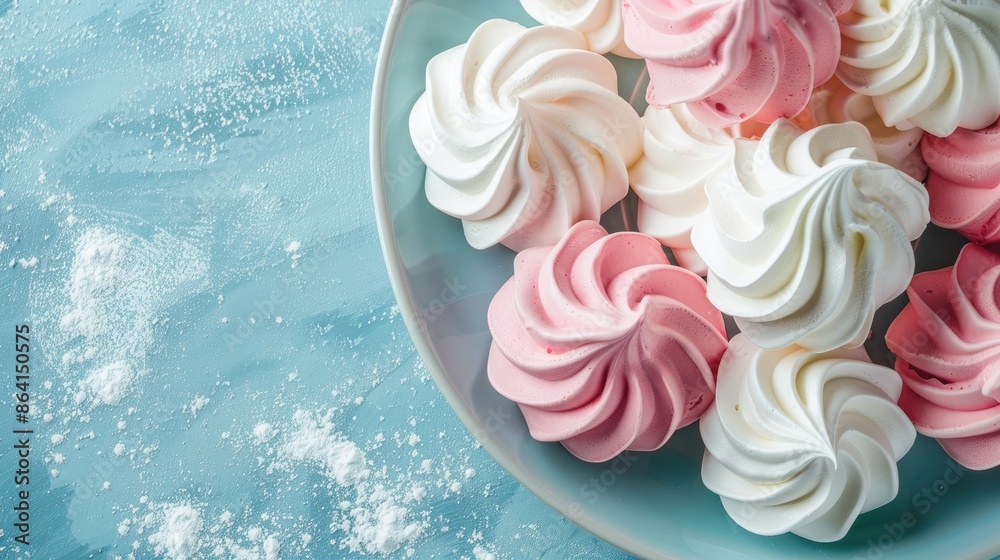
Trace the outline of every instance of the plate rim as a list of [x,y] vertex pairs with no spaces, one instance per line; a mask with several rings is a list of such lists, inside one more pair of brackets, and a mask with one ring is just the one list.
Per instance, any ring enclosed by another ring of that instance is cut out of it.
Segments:
[[394,49],[396,36],[404,14],[415,0],[392,0],[376,63],[370,108],[369,133],[369,171],[379,240],[391,287],[411,340],[429,373],[451,408],[473,436],[494,460],[523,486],[570,522],[627,553],[642,558],[654,558],[666,560],[682,560],[645,546],[626,537],[611,527],[598,522],[584,513],[570,511],[580,504],[569,503],[557,494],[537,483],[500,446],[489,431],[466,407],[452,385],[436,352],[429,342],[428,334],[421,324],[404,272],[389,211],[383,174],[383,114],[388,80],[387,71]]

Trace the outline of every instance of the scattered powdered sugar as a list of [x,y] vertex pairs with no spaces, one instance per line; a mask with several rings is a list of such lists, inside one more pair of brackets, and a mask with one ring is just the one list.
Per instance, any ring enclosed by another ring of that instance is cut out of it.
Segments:
[[343,531],[348,537],[341,543],[353,552],[365,552],[369,554],[389,554],[397,551],[404,545],[420,537],[425,529],[425,525],[411,520],[412,515],[409,509],[400,505],[391,492],[378,484],[370,488],[359,489],[358,499],[349,509],[349,517],[343,517],[338,524],[335,520],[332,527]]
[[69,334],[93,338],[101,332],[103,302],[115,296],[115,288],[119,286],[123,275],[121,267],[129,244],[128,240],[120,235],[95,227],[83,233],[77,241],[67,289],[70,302],[70,307],[60,320],[60,328]]
[[275,536],[268,536],[263,543],[263,549],[266,560],[277,560],[279,557],[281,547],[279,542]]
[[301,250],[302,246],[301,242],[297,241],[293,241],[286,247],[285,251],[290,257],[292,261],[292,267],[295,268],[302,257]]
[[204,408],[211,400],[209,397],[201,395],[197,395],[190,405],[188,405],[188,409],[191,415],[195,418],[197,418],[198,412]]
[[117,361],[110,364],[92,370],[80,384],[80,390],[76,396],[76,403],[88,401],[94,406],[118,404],[125,396],[133,383],[134,375],[131,367],[128,363]]
[[293,422],[296,428],[291,434],[283,449],[288,458],[295,461],[306,461],[318,464],[324,469],[326,476],[333,479],[341,486],[356,485],[369,475],[365,454],[358,446],[337,432],[331,420],[332,414],[328,414],[322,417],[306,411],[300,410],[294,413]]
[[474,548],[473,552],[475,560],[497,560],[497,556],[495,555],[493,551],[489,550],[482,545],[477,544]]
[[156,531],[149,537],[149,541],[154,548],[154,552],[171,560],[185,560],[196,557],[201,547],[201,535],[203,528],[203,521],[201,511],[191,504],[183,503],[162,505],[160,511],[153,514],[153,523],[156,527]]
[[17,262],[19,266],[25,269],[31,269],[37,266],[39,261],[37,257],[31,257],[26,259],[24,258],[18,258]]
[[[194,505],[189,502],[181,501],[165,503],[148,503],[148,514],[132,519],[125,519],[118,524],[119,536],[134,533],[141,535],[149,534],[148,541],[157,557],[169,560],[182,560],[211,557],[244,560],[277,560],[282,557],[282,537],[257,526],[220,533],[225,529],[233,529],[234,514],[226,509],[218,516],[216,524],[206,521],[208,505]],[[132,542],[132,548],[137,549],[140,543]],[[261,519],[269,519],[264,514]],[[292,554],[285,557],[297,557]]]
[[187,240],[156,229],[147,237],[139,236],[111,223],[68,231],[59,242],[70,252],[70,258],[56,258],[42,280],[32,285],[30,302],[38,329],[38,341],[56,374],[64,376],[68,390],[67,401],[77,404],[59,416],[85,418],[89,409],[122,403],[145,372],[147,355],[154,342],[154,328],[170,321],[165,311],[171,304],[200,290],[207,276],[208,259],[203,250]]
[[372,469],[363,450],[336,431],[332,419],[332,412],[321,414],[300,410],[293,414],[293,429],[282,446],[280,455],[286,460],[317,465],[334,485],[354,490],[355,499],[342,505],[343,514],[331,524],[331,530],[345,534],[339,545],[355,553],[386,555],[396,552],[404,545],[422,536],[428,525],[424,519],[417,520],[413,512],[403,505],[403,493],[389,487],[386,474],[382,471]]
[[[434,446],[446,432],[393,424],[396,413],[428,418],[413,410],[444,403],[406,363],[413,358],[398,307],[384,308],[387,293],[363,265],[347,271],[333,300],[315,299],[317,287],[328,294],[326,260],[346,249],[327,236],[344,234],[343,242],[360,245],[352,221],[336,232],[325,223],[319,243],[303,209],[318,199],[299,195],[327,185],[301,185],[300,163],[268,164],[280,152],[265,142],[286,143],[283,127],[313,127],[309,122],[296,123],[295,95],[319,99],[318,90],[357,74],[353,62],[375,60],[377,19],[361,26],[337,30],[314,56],[304,43],[280,55],[264,74],[241,82],[245,67],[230,76],[212,74],[227,62],[221,56],[199,74],[197,90],[157,69],[132,100],[93,113],[102,117],[82,130],[84,153],[72,176],[100,173],[124,181],[97,193],[84,188],[75,207],[71,193],[50,196],[44,189],[27,208],[59,231],[37,248],[11,237],[0,243],[3,259],[30,284],[28,311],[48,368],[36,418],[45,422],[41,452],[55,488],[71,492],[70,514],[74,533],[92,536],[87,546],[123,560],[138,558],[264,560],[343,557],[433,557],[415,544],[440,532],[454,556],[493,560],[492,551],[461,532],[469,522],[446,502],[459,480],[464,481],[463,500],[474,496],[468,460]],[[274,293],[283,301],[268,320],[252,323],[241,349],[227,355],[215,335],[235,331],[251,311],[244,304]],[[263,27],[294,20],[305,35],[323,31],[311,25],[325,4],[310,2],[295,19],[283,5],[279,17],[259,17]],[[170,37],[184,35],[185,21],[168,8],[147,23]],[[383,388],[407,392],[397,411],[384,410],[371,389],[394,376]],[[74,188],[57,164],[37,176],[45,189]],[[243,141],[259,155],[253,162],[219,154]],[[328,402],[331,389],[339,409],[292,412],[298,402]],[[219,5],[219,24],[231,28],[240,12]],[[318,122],[340,117],[340,94],[331,114],[322,102]],[[327,369],[356,361],[365,366],[326,377]],[[256,61],[268,41],[251,40],[248,55]],[[217,39],[199,27],[188,40]],[[266,104],[281,108],[282,117],[272,122]],[[259,163],[246,174],[227,168]],[[428,448],[435,458],[416,470]],[[196,11],[201,19],[217,12],[214,7]],[[376,334],[385,344],[364,348]],[[317,359],[297,359],[307,348]],[[321,60],[332,51],[338,60]]]
[[274,438],[277,434],[277,432],[270,423],[262,422],[255,426],[253,433],[256,440],[260,443],[265,443]]

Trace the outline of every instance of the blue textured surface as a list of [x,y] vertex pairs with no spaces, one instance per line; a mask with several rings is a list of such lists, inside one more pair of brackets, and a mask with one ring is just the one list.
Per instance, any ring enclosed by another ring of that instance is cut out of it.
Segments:
[[[0,241],[2,336],[0,363],[4,377],[0,446],[0,558],[130,558],[179,557],[264,558],[277,542],[281,557],[613,558],[625,556],[564,520],[499,468],[460,424],[419,362],[394,304],[382,261],[370,203],[366,139],[371,78],[389,1],[205,1],[0,0]],[[339,442],[354,442],[366,453],[370,486],[385,486],[405,523],[418,528],[411,538],[387,542],[357,537],[368,521],[352,510],[362,487],[334,481],[322,462],[289,460],[282,446],[295,428],[295,413],[328,418]],[[13,544],[12,366],[14,324],[25,320],[32,328],[31,548]],[[197,513],[195,540],[169,544],[162,533],[166,512],[180,505]],[[116,363],[130,372],[120,394],[103,395],[85,379]],[[103,267],[114,273],[96,284],[79,275]],[[264,422],[275,428],[274,439],[256,438],[254,429]]]

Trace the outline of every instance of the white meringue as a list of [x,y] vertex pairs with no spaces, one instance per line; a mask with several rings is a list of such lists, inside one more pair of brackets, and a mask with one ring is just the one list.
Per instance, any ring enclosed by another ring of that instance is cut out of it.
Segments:
[[905,129],[916,126],[938,137],[948,136],[959,127],[976,130],[989,126],[1000,117],[1000,3],[996,0],[856,0],[851,11],[839,17],[843,41],[838,75],[846,85],[855,91],[873,97],[875,105],[885,124]]
[[921,140],[924,135],[924,131],[916,127],[903,130],[885,125],[878,113],[871,97],[855,92],[835,77],[813,92],[810,105],[816,125],[841,123],[856,121],[862,123],[870,132],[880,162],[888,164],[906,173],[915,179],[922,182],[927,176],[928,169],[921,152]]
[[790,532],[814,541],[831,542],[843,537],[859,515],[888,503],[898,494],[897,461],[908,452],[915,440],[915,429],[897,403],[902,390],[901,378],[891,369],[871,363],[863,349],[841,349],[819,354],[795,346],[774,352],[756,348],[741,334],[732,341],[720,367],[716,400],[701,420],[700,429],[706,447],[701,478],[709,489],[720,495],[725,508],[734,521],[751,532],[767,536]]
[[521,4],[532,18],[544,25],[554,25],[573,29],[582,33],[586,36],[591,50],[599,54],[611,53],[628,58],[640,58],[625,45],[621,0],[521,0]]
[[633,108],[617,94],[617,76],[611,61],[588,50],[585,37],[573,30],[548,25],[529,29],[507,20],[492,20],[481,24],[466,43],[436,56],[427,66],[427,90],[417,101],[410,115],[410,132],[417,151],[428,167],[424,190],[431,205],[462,220],[466,237],[472,246],[483,249],[501,242],[513,250],[556,243],[570,227],[581,220],[595,220],[628,193],[627,169],[642,155],[642,122]]
[[867,129],[858,123],[826,125],[804,132],[783,118],[770,126],[760,141],[736,140],[735,164],[706,183],[709,205],[692,230],[692,244],[709,267],[708,290],[710,299],[722,312],[734,316],[736,323],[753,343],[772,350],[795,343],[819,352],[863,343],[868,334],[875,310],[904,291],[915,269],[911,240],[918,238],[929,221],[928,196],[923,184],[879,161]]
[[691,244],[691,230],[698,217],[709,204],[704,185],[709,178],[731,166],[735,152],[734,138],[758,125],[753,123],[720,129],[707,126],[695,118],[686,104],[675,104],[666,108],[649,107],[642,119],[645,127],[644,140],[644,154],[629,171],[631,186],[640,199],[638,214],[638,230],[655,238],[671,249],[679,265],[703,276],[708,269]]

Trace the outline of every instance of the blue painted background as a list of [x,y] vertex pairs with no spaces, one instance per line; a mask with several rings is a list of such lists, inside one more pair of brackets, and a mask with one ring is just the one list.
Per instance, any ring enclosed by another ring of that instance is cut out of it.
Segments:
[[[0,0],[0,290],[3,405],[0,409],[0,558],[169,558],[157,535],[167,509],[182,505],[199,514],[193,557],[267,558],[266,538],[279,543],[281,558],[613,558],[625,556],[561,518],[495,465],[454,416],[421,365],[394,305],[378,244],[367,169],[367,122],[373,69],[389,1],[218,1]],[[359,487],[336,482],[322,461],[288,459],[281,446],[296,429],[295,417],[326,419],[332,439],[361,447],[370,476],[364,489],[385,491],[415,535],[367,547],[352,545],[350,528],[362,525],[351,510]],[[31,548],[13,544],[13,327],[23,321],[32,326]],[[110,364],[125,364],[132,375],[123,395],[95,404],[86,376]],[[102,261],[114,264],[113,294],[79,276],[80,271]],[[260,442],[253,429],[264,422],[275,428],[275,438]],[[88,253],[87,242],[95,239],[121,253]],[[100,319],[83,328],[73,323],[83,315]]]

